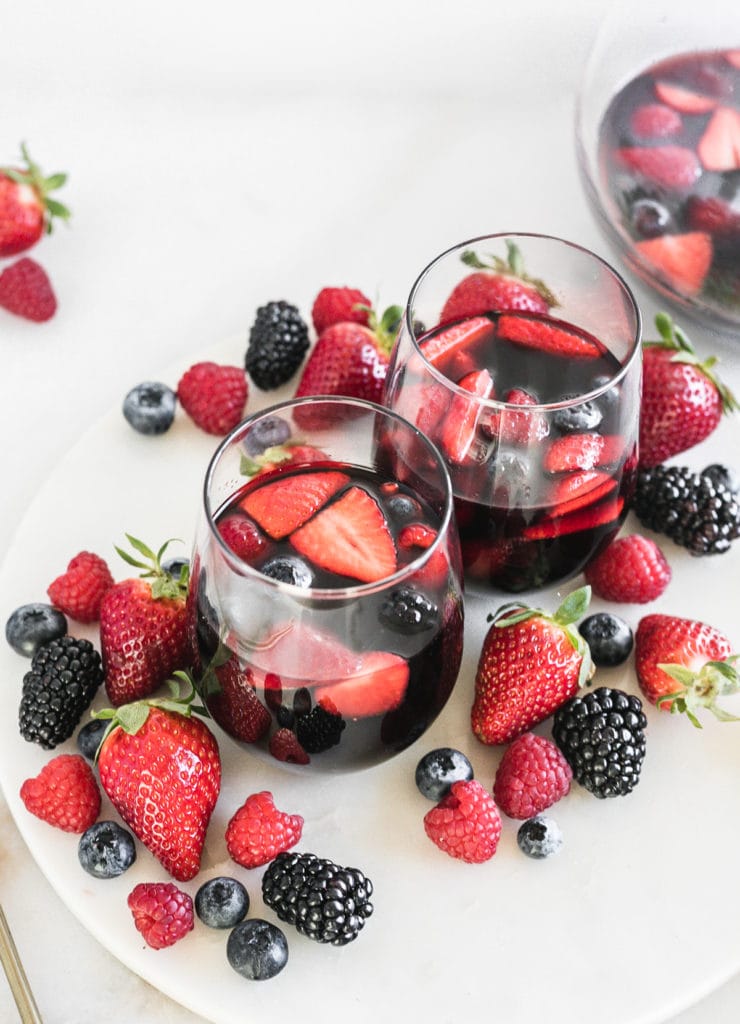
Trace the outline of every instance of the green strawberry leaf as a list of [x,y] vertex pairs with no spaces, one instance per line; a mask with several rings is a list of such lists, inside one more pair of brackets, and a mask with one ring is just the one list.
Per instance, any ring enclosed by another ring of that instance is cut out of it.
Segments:
[[148,717],[150,709],[149,705],[143,702],[134,702],[134,703],[123,705],[118,708],[117,718],[117,722],[126,733],[135,734],[142,728]]
[[583,617],[588,608],[592,595],[592,591],[589,584],[570,593],[563,601],[553,616],[553,620],[559,624],[564,625],[568,625]]

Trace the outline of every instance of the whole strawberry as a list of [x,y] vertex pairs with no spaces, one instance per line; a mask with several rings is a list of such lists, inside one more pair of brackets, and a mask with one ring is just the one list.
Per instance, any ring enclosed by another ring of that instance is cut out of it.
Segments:
[[68,178],[66,174],[58,173],[45,177],[36,163],[30,157],[24,143],[21,147],[23,163],[20,167],[0,167],[0,257],[6,257],[25,251],[38,242],[44,232],[51,233],[54,216],[66,221],[71,214],[68,209],[50,196],[51,192],[63,186]]
[[147,561],[141,561],[116,546],[117,551],[128,564],[144,570],[140,578],[130,578],[116,584],[106,591],[100,606],[100,635],[106,690],[110,701],[116,706],[148,696],[176,670],[188,667],[190,659],[187,631],[186,599],[188,582],[181,576],[174,577],[162,567],[161,559],[168,544],[163,545],[156,554],[140,541],[127,534],[128,541]]
[[461,258],[466,265],[474,268],[474,272],[461,280],[447,298],[439,318],[441,324],[467,317],[476,316],[493,311],[524,311],[544,314],[557,302],[554,296],[542,281],[528,277],[525,271],[520,250],[515,244],[506,240],[507,260],[497,256],[492,256],[489,263],[483,262],[472,249],[464,252]]
[[106,593],[114,584],[114,580],[104,559],[92,552],[82,551],[71,559],[65,572],[53,580],[47,589],[47,593],[52,603],[65,614],[81,623],[92,623],[99,619],[101,603]]
[[702,708],[709,710],[721,721],[739,720],[716,705],[717,698],[737,691],[740,687],[740,680],[736,667],[738,656],[731,654],[731,644],[726,635],[709,624],[697,620],[661,614],[652,614],[640,620],[635,637],[635,667],[639,684],[646,697],[663,710],[685,714],[695,726],[700,726],[696,712]]
[[177,387],[177,396],[184,410],[199,428],[210,434],[223,436],[233,429],[242,419],[248,395],[248,386],[244,369],[206,361],[192,365],[181,378]]
[[654,466],[706,439],[717,427],[723,415],[740,408],[733,394],[712,371],[717,358],[711,357],[702,362],[684,332],[664,313],[658,313],[654,322],[662,340],[643,343],[643,386],[640,415],[639,458],[641,468]]
[[502,829],[500,814],[493,799],[480,783],[475,780],[453,782],[448,794],[424,816],[424,831],[440,849],[451,857],[471,863],[482,863],[488,860],[495,854]]
[[517,603],[504,605],[488,620],[492,622],[483,644],[475,680],[475,695],[471,715],[472,731],[485,744],[501,744],[509,741],[549,716],[587,681],[593,669],[589,648],[573,624],[585,614],[590,598],[590,586],[571,592],[553,615]]
[[135,926],[151,949],[161,949],[171,946],[190,932],[194,925],[193,903],[191,897],[171,883],[138,883],[128,896],[127,903],[132,913]]
[[35,778],[28,779],[21,785],[20,796],[28,811],[51,825],[64,831],[81,834],[95,822],[100,811],[101,799],[97,783],[91,768],[80,754],[61,754],[48,761]]
[[46,322],[56,313],[57,301],[47,274],[37,262],[27,257],[24,257],[8,267],[0,274],[0,306],[13,314],[35,322]]
[[[296,398],[315,395],[335,395],[364,399],[376,402],[381,401],[391,351],[395,337],[395,331],[402,313],[399,306],[387,308],[379,321],[374,313],[370,314],[368,326],[348,321],[333,324],[320,335],[305,364],[296,391]],[[324,426],[322,413],[308,406],[294,412],[294,418],[301,427],[307,429]]]
[[312,308],[312,320],[317,336],[321,335],[327,328],[341,322],[354,322],[365,325],[369,323],[369,312],[372,306],[371,302],[360,290],[351,288],[346,287],[325,287],[318,293]]
[[288,850],[301,840],[304,818],[299,815],[292,815],[282,812],[275,806],[272,794],[267,790],[249,796],[229,821],[226,831],[227,848],[232,859],[244,867],[251,868],[267,864],[279,854]]
[[203,721],[192,716],[194,690],[180,698],[178,683],[172,681],[172,697],[159,700],[140,701],[117,708],[98,711],[94,717],[111,720],[98,752],[98,766],[101,785],[122,818],[140,840],[175,879],[185,882],[198,873],[207,828],[220,791],[221,765],[217,742]]

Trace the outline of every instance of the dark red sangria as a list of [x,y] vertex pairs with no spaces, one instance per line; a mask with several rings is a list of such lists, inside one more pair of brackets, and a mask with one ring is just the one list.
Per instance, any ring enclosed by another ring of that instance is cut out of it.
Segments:
[[[431,265],[416,284],[392,360],[386,394],[388,405],[415,424],[439,447],[451,476],[466,579],[472,584],[517,592],[536,588],[574,575],[616,534],[626,514],[636,475],[639,396],[639,316],[627,288],[605,263],[579,247],[537,235],[476,240],[477,249],[507,244],[507,256],[482,257],[468,244],[441,256],[442,267]],[[524,270],[529,261],[543,272],[536,277]],[[441,291],[441,310],[427,296]],[[457,280],[449,275],[453,264],[462,267]],[[418,320],[437,325],[420,332]]]
[[278,406],[245,422],[218,448],[206,483],[206,513],[194,554],[190,604],[191,631],[200,693],[212,717],[235,739],[280,762],[322,770],[343,770],[373,765],[408,747],[431,724],[447,701],[457,677],[462,651],[463,618],[460,557],[447,475],[437,452],[409,424],[378,406],[347,400],[308,399]]

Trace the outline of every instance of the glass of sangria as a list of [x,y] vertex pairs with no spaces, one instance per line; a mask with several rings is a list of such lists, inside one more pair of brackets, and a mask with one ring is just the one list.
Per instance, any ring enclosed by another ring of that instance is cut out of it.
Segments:
[[624,519],[635,484],[641,371],[639,309],[622,278],[598,256],[566,240],[533,234],[502,234],[477,238],[447,250],[422,271],[411,292],[387,376],[385,402],[426,434],[442,452],[452,481],[466,582],[476,588],[492,588],[515,592],[533,589],[573,576],[613,538]]
[[198,690],[212,717],[236,740],[259,755],[307,770],[342,771],[373,766],[406,748],[424,732],[445,705],[459,672],[463,639],[462,569],[449,477],[444,461],[423,434],[395,413],[371,403],[340,398],[305,398],[276,405],[245,420],[218,447],[207,470],[201,516],[192,558],[189,623]]
[[740,331],[740,21],[736,5],[725,0],[708,0],[701,4],[684,0],[655,0],[650,5],[629,0],[612,8],[600,24],[580,85],[576,114],[576,136],[578,163],[586,194],[602,231],[629,268],[650,288],[705,325]]

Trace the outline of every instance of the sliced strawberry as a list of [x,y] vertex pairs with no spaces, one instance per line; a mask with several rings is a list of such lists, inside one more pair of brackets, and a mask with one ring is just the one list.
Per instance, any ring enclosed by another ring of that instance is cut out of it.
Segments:
[[651,147],[623,147],[615,151],[616,159],[637,174],[668,189],[681,191],[691,188],[701,175],[701,166],[693,150],[679,146],[668,145]]
[[494,337],[494,325],[488,317],[478,316],[456,324],[431,337],[426,338],[420,342],[420,348],[429,362],[437,365],[441,359],[460,349],[464,349],[487,336]]
[[497,332],[499,337],[523,346],[560,356],[576,358],[594,358],[603,354],[603,348],[597,340],[585,333],[576,333],[554,322],[520,315],[504,314],[498,318]]
[[725,52],[725,57],[730,64],[734,67],[740,69],[740,50],[733,50]]
[[696,231],[677,235],[665,235],[635,243],[635,248],[642,258],[659,271],[668,283],[678,291],[688,295],[694,295],[700,292],[712,261],[713,255],[712,238],[705,232]]
[[359,656],[347,648],[334,636],[299,621],[278,624],[250,653],[250,667],[266,690],[281,691],[347,677],[357,671],[359,664]]
[[740,169],[740,111],[725,107],[719,107],[712,116],[698,144],[697,151],[702,164],[706,170],[722,172]]
[[419,392],[411,412],[411,420],[428,438],[435,438],[439,429],[447,414],[451,401],[451,393],[445,386],[439,383],[432,383],[419,386]]
[[521,412],[509,410],[502,414],[501,410],[492,410],[483,416],[480,423],[481,431],[489,438],[497,438],[502,442],[509,444],[529,444],[543,439],[549,434],[549,426],[546,416],[540,411],[526,411],[526,407],[537,406],[536,398],[524,390],[516,388],[510,390],[505,397],[505,401],[510,405],[524,406],[525,410]]
[[[402,528],[398,536],[398,544],[401,549],[411,551],[418,547],[419,552],[412,553],[412,558],[418,558],[421,551],[430,548],[438,536],[437,531],[425,524],[417,523],[411,523]],[[418,583],[435,587],[442,586],[447,578],[449,571],[449,563],[445,552],[441,547],[436,550],[424,565],[415,574],[415,578]]]
[[612,465],[619,461],[624,452],[624,439],[618,435],[602,435],[594,433],[577,433],[563,436],[552,443],[543,457],[543,466],[546,471],[552,473],[569,472],[575,470],[587,470]]
[[640,139],[663,138],[672,136],[682,132],[683,122],[681,116],[676,110],[662,104],[651,103],[639,106],[633,112],[630,118],[630,129],[633,135]]
[[346,718],[357,718],[383,714],[398,707],[403,699],[408,682],[409,670],[407,662],[401,656],[388,652],[378,651],[364,654],[355,675],[326,686],[319,687],[314,694],[317,703],[330,700],[339,714]]
[[395,545],[382,510],[373,497],[361,487],[353,486],[335,502],[325,508],[290,536],[291,544],[315,565],[325,570],[365,582],[371,582],[383,579],[396,571],[397,562]]
[[467,375],[458,382],[458,386],[476,397],[469,399],[461,394],[454,396],[441,430],[440,443],[451,462],[458,464],[463,462],[475,438],[477,424],[484,407],[475,399],[487,399],[493,391],[493,381],[487,369],[483,368]]
[[697,93],[686,88],[664,80],[660,80],[655,83],[655,95],[662,102],[680,113],[695,114],[707,113],[715,108],[718,102],[715,98]]
[[583,508],[565,515],[559,515],[553,518],[548,518],[536,524],[526,527],[521,535],[528,540],[538,540],[549,539],[566,534],[583,531],[617,521],[624,506],[624,499],[620,497],[614,497],[595,508],[591,507]]
[[617,486],[617,481],[607,473],[599,470],[593,470],[573,473],[556,481],[551,490],[549,503],[551,510],[551,518],[559,517],[575,511],[585,505],[592,504]]
[[689,198],[685,207],[685,214],[688,226],[696,231],[702,231],[719,238],[727,238],[740,237],[740,210],[736,210],[727,202],[717,197],[704,197],[696,195]]
[[335,471],[326,471],[282,477],[251,492],[239,504],[273,539],[280,539],[287,536],[303,524],[315,513],[341,488],[350,481],[346,473]]

